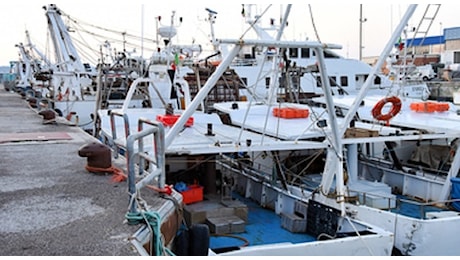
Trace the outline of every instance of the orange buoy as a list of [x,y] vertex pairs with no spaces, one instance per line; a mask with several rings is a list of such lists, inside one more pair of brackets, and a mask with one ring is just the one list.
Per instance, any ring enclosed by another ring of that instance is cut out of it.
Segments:
[[[372,110],[372,114],[375,119],[381,121],[387,121],[387,122],[400,112],[402,104],[400,99],[396,96],[392,96],[392,97],[385,98],[381,100],[376,104]],[[382,110],[383,108],[387,103],[391,103],[393,105],[392,106],[389,112],[385,114],[382,114]]]

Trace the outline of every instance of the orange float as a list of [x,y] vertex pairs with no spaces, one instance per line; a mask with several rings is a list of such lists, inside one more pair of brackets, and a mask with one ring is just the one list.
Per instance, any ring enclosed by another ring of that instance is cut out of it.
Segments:
[[[169,127],[174,125],[178,119],[179,119],[180,115],[157,115],[156,118],[157,121],[161,122],[164,126],[168,126]],[[189,127],[193,125],[194,121],[193,117],[190,117],[185,124],[186,127]]]
[[448,103],[442,102],[438,102],[428,101],[426,102],[414,102],[410,104],[410,106],[411,110],[416,112],[425,113],[441,112],[448,111],[450,107]]
[[287,107],[283,108],[274,107],[272,112],[275,117],[286,118],[284,119],[303,118],[307,118],[309,115],[309,111],[308,109],[292,108]]

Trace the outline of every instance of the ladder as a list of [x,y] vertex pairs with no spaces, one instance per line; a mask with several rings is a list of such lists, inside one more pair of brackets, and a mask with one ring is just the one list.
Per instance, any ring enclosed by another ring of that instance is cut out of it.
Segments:
[[423,15],[423,16],[415,30],[414,29],[414,34],[412,39],[408,44],[407,48],[413,47],[414,45],[415,38],[421,38],[421,40],[418,46],[422,46],[427,35],[436,16],[438,12],[441,5],[442,4],[428,4]]

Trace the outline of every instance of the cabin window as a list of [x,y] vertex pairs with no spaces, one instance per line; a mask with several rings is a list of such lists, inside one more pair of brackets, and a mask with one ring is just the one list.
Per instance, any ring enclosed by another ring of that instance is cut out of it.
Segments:
[[301,48],[301,58],[310,58],[310,49],[308,48]]
[[453,63],[460,63],[460,52],[454,52],[453,55],[453,59],[454,59]]
[[245,77],[241,77],[241,79],[244,84],[244,86],[247,86],[247,78]]
[[322,77],[318,76],[316,78],[316,83],[317,87],[321,87],[321,78]]
[[380,85],[381,83],[381,79],[378,75],[374,80],[374,84],[376,85]]
[[270,85],[270,77],[266,77],[265,80],[266,88],[268,89]]
[[324,52],[324,57],[327,58],[337,58],[339,57],[335,54],[331,52],[324,51],[323,54]]
[[279,88],[282,89],[280,88],[285,88],[286,86],[286,75],[287,74],[283,73],[282,74],[278,79]]
[[336,77],[334,76],[330,76],[332,77],[329,77],[330,82],[330,86],[333,87],[333,86],[337,86],[337,84]]
[[349,86],[348,85],[348,77],[344,76],[341,76],[340,79],[340,86],[345,87]]
[[355,78],[356,82],[358,85],[359,86],[363,85],[364,83],[367,79],[369,75],[367,74],[363,75],[356,75]]
[[296,89],[300,89],[300,77],[293,77],[292,80],[293,88]]
[[289,48],[289,57],[292,58],[298,58],[298,48]]

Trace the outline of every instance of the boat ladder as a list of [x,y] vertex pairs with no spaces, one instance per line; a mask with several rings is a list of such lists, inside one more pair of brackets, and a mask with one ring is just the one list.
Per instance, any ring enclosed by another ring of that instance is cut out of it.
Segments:
[[420,42],[418,46],[422,46],[425,39],[438,12],[441,5],[442,4],[428,4],[423,15],[423,16],[420,21],[414,32],[414,34],[413,38],[409,43],[407,47],[409,47],[407,48],[413,47],[415,38],[419,35],[423,36]]

